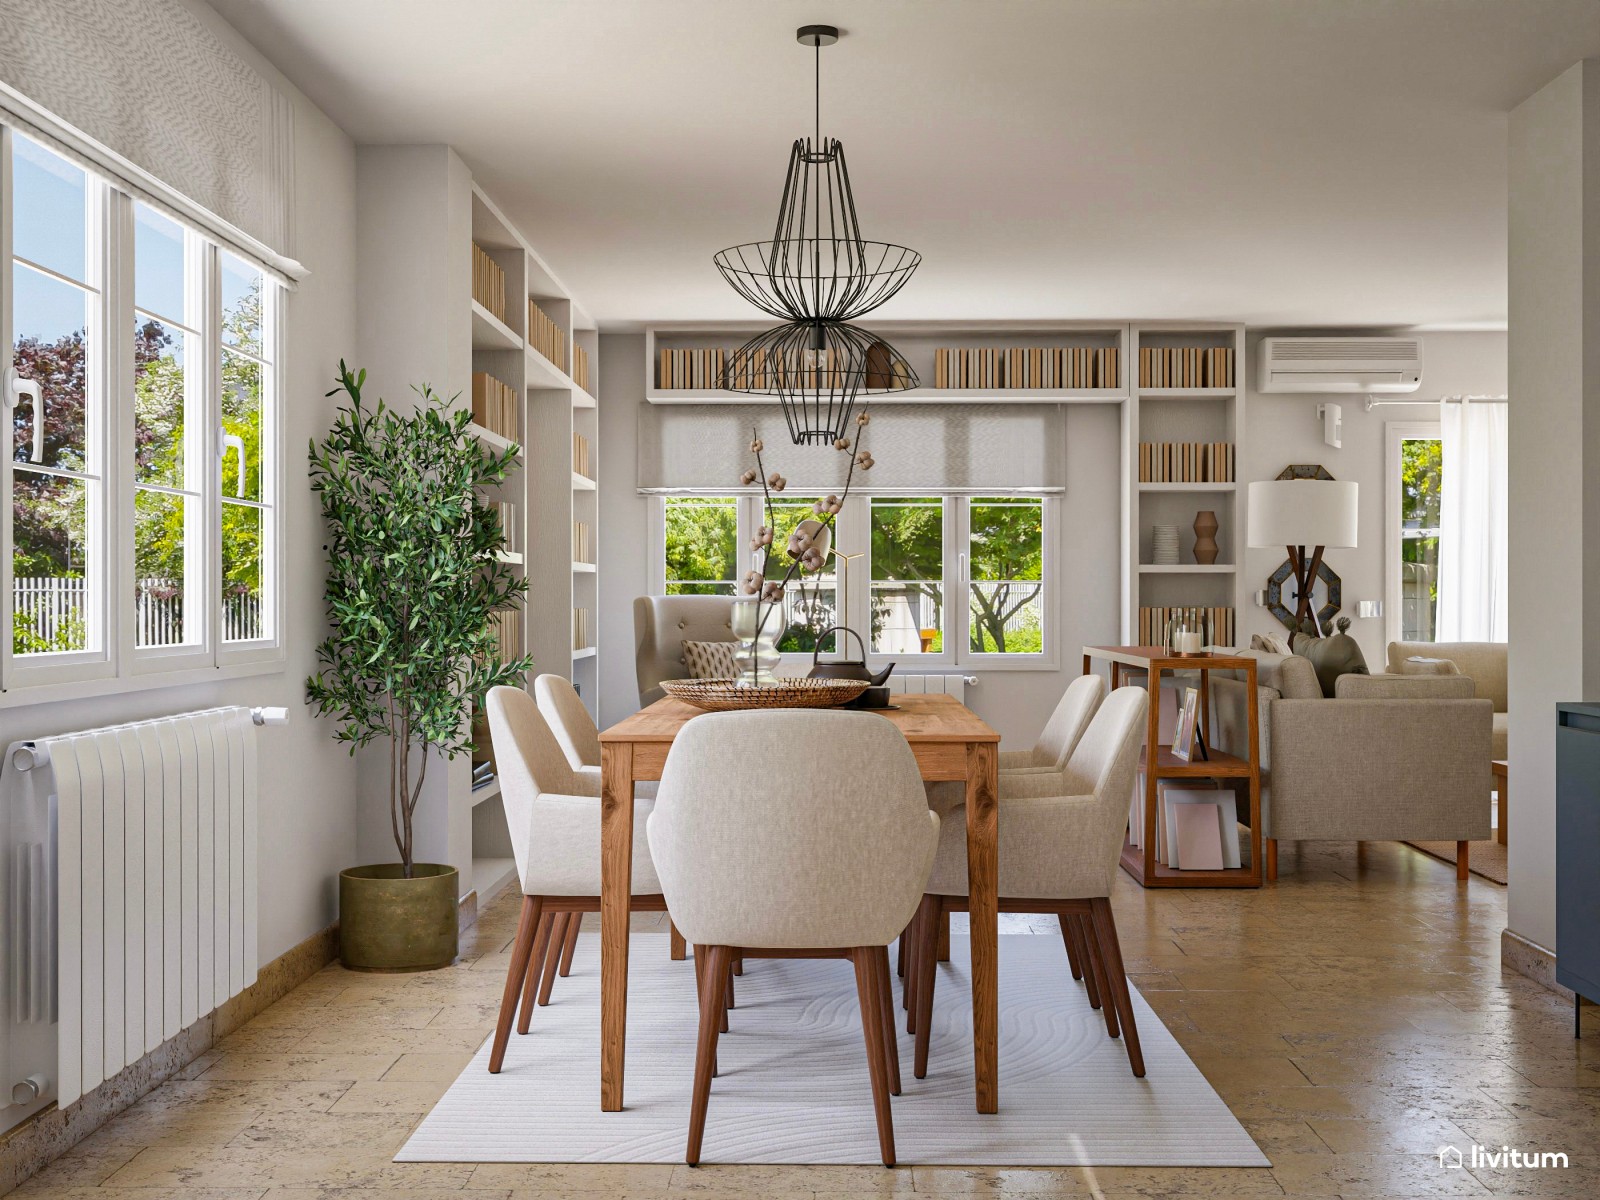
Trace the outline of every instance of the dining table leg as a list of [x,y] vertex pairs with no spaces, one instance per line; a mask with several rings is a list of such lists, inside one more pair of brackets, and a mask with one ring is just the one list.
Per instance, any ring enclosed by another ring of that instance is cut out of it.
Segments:
[[997,1113],[998,1106],[998,750],[993,742],[975,742],[967,744],[966,804],[969,914],[976,1099],[978,1113]]
[[601,768],[601,1110],[621,1112],[623,1105],[630,920],[631,871],[633,854],[634,814],[633,746],[625,742],[602,743]]

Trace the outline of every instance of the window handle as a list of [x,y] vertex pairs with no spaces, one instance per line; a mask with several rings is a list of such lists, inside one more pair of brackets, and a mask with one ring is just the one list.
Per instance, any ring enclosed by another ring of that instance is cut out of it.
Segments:
[[245,455],[243,438],[239,435],[234,435],[222,430],[220,460],[224,465],[230,449],[238,452],[238,467],[235,490],[237,498],[244,498],[246,485],[245,476]]
[[14,408],[23,395],[29,395],[33,402],[32,435],[31,462],[42,464],[43,441],[45,426],[45,413],[42,389],[37,381],[19,376],[12,370],[9,387],[4,398],[7,408]]

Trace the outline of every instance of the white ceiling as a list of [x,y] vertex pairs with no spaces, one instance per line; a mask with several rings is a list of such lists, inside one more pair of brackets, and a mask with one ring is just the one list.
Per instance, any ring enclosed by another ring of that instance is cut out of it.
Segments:
[[917,277],[878,315],[898,319],[1232,318],[1266,326],[1409,325],[1466,328],[1503,325],[1506,312],[1506,112],[1578,59],[1600,53],[1600,0],[432,0],[212,0],[214,5],[359,142],[448,142],[606,328],[639,321],[754,317],[710,265],[716,249],[770,235],[790,141],[811,131],[812,59],[792,35],[803,22],[838,23],[846,37],[822,56],[824,133],[844,140],[865,235],[912,246],[925,256]]

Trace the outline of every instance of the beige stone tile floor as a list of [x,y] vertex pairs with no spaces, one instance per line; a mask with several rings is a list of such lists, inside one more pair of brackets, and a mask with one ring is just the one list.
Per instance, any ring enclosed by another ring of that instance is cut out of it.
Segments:
[[[955,1197],[1425,1197],[1502,1195],[1589,1198],[1600,1194],[1600,1012],[1586,1008],[1584,1040],[1573,1041],[1568,1003],[1499,966],[1506,890],[1477,878],[1458,886],[1450,867],[1399,844],[1283,847],[1282,879],[1258,891],[1142,891],[1123,877],[1113,898],[1129,971],[1147,999],[1273,1161],[1271,1169],[1022,1169],[738,1167],[394,1164],[390,1158],[492,1028],[516,916],[516,896],[496,900],[463,939],[462,958],[452,969],[415,976],[364,975],[329,966],[14,1193],[19,1198],[223,1200],[546,1200],[553,1197],[797,1197],[807,1200],[921,1194]],[[1441,1170],[1433,1153],[1439,1145],[1473,1143],[1568,1152],[1569,1171]],[[1006,917],[1004,931],[1057,936],[1052,919]],[[638,928],[662,929],[662,917],[636,917]]]

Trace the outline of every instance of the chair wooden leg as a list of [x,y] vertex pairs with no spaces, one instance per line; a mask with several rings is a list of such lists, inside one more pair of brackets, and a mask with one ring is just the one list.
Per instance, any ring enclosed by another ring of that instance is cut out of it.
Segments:
[[938,939],[938,962],[950,962],[950,912],[946,910],[941,913],[939,922]]
[[[697,944],[694,950],[693,958],[696,975],[697,999],[698,1004],[703,991],[706,986],[706,975],[709,968],[710,958],[710,947]],[[712,1072],[713,1078],[719,1074],[715,1055],[713,1055],[712,1066]],[[720,1030],[725,1031],[726,1027],[724,1009],[724,1019],[719,1026]]]
[[1091,913],[1089,917],[1080,917],[1079,921],[1087,967],[1092,969],[1101,1010],[1106,1022],[1108,1035],[1113,1038],[1120,1037],[1120,1024],[1109,969],[1104,950]]
[[533,1008],[542,977],[544,960],[547,954],[553,925],[557,914],[545,913],[540,921],[527,967],[517,1025],[518,1034],[526,1034],[529,1030]]
[[1070,917],[1064,913],[1058,915],[1058,924],[1069,962],[1070,972],[1074,980],[1081,980],[1084,976],[1075,944],[1069,927]]
[[562,950],[559,968],[559,975],[564,978],[569,976],[572,963],[577,946],[582,917],[582,914],[571,914],[566,937]]
[[[736,955],[733,959],[732,974],[736,976],[742,976],[744,972],[744,960],[742,955]],[[732,1006],[731,991],[730,989],[730,1006]]]
[[683,936],[669,917],[670,957],[672,961],[683,961],[687,956],[687,946]]
[[1144,1078],[1145,1067],[1135,1021],[1126,974],[1109,898],[1091,898],[1092,922],[1109,989],[1107,1010],[1115,1008],[1120,1016],[1123,1038],[1133,1075]]
[[536,930],[540,923],[542,903],[540,897],[525,895],[497,1022],[489,1066],[490,1073],[500,1073],[508,1043],[512,1024],[517,1012],[518,997],[526,975]]
[[1071,939],[1077,950],[1087,995],[1092,1009],[1099,1010],[1102,1006],[1102,998],[1094,963],[1096,956],[1085,918],[1074,913],[1067,918],[1071,934]]
[[1277,838],[1263,838],[1265,864],[1265,880],[1269,882],[1278,880],[1278,851]]
[[1469,877],[1470,868],[1469,863],[1470,841],[1464,840],[1458,840],[1456,844],[1457,852],[1456,868],[1457,866],[1456,876],[1458,881],[1466,881]]
[[561,913],[555,918],[546,948],[543,974],[538,996],[538,1006],[548,1006],[562,951],[566,940],[568,925],[580,914]]
[[[717,946],[709,948],[709,960],[703,969],[703,985],[700,990],[700,1014],[689,1129],[685,1160],[688,1165],[695,1166],[699,1164],[718,1037],[725,1012],[722,1000],[725,990],[725,980],[729,977],[732,956],[729,947]],[[697,963],[701,956],[697,947]]]
[[902,992],[902,1006],[906,1012],[906,1032],[911,1035],[917,1032],[918,1002],[918,989],[922,977],[921,963],[924,953],[933,953],[932,939],[938,916],[938,898],[925,894],[909,928],[906,977]]
[[946,914],[939,896],[925,897],[923,914],[920,924],[921,934],[914,959],[915,979],[914,985],[916,1026],[915,1031],[913,1074],[918,1079],[925,1078],[930,1045],[933,1003],[938,967],[937,952],[938,931]]
[[894,1166],[895,1158],[887,1067],[884,1054],[884,1041],[881,1028],[882,1020],[873,965],[875,948],[862,947],[851,950],[851,956],[855,969],[859,1002],[882,1159],[885,1166]]
[[906,976],[906,952],[907,936],[906,931],[902,931],[897,943],[896,956],[896,974],[902,978]]
[[899,1057],[896,1021],[892,1003],[892,991],[890,983],[887,946],[874,949],[872,963],[877,984],[879,1021],[878,1026],[881,1032],[890,1093],[897,1096],[902,1094],[902,1086]]

